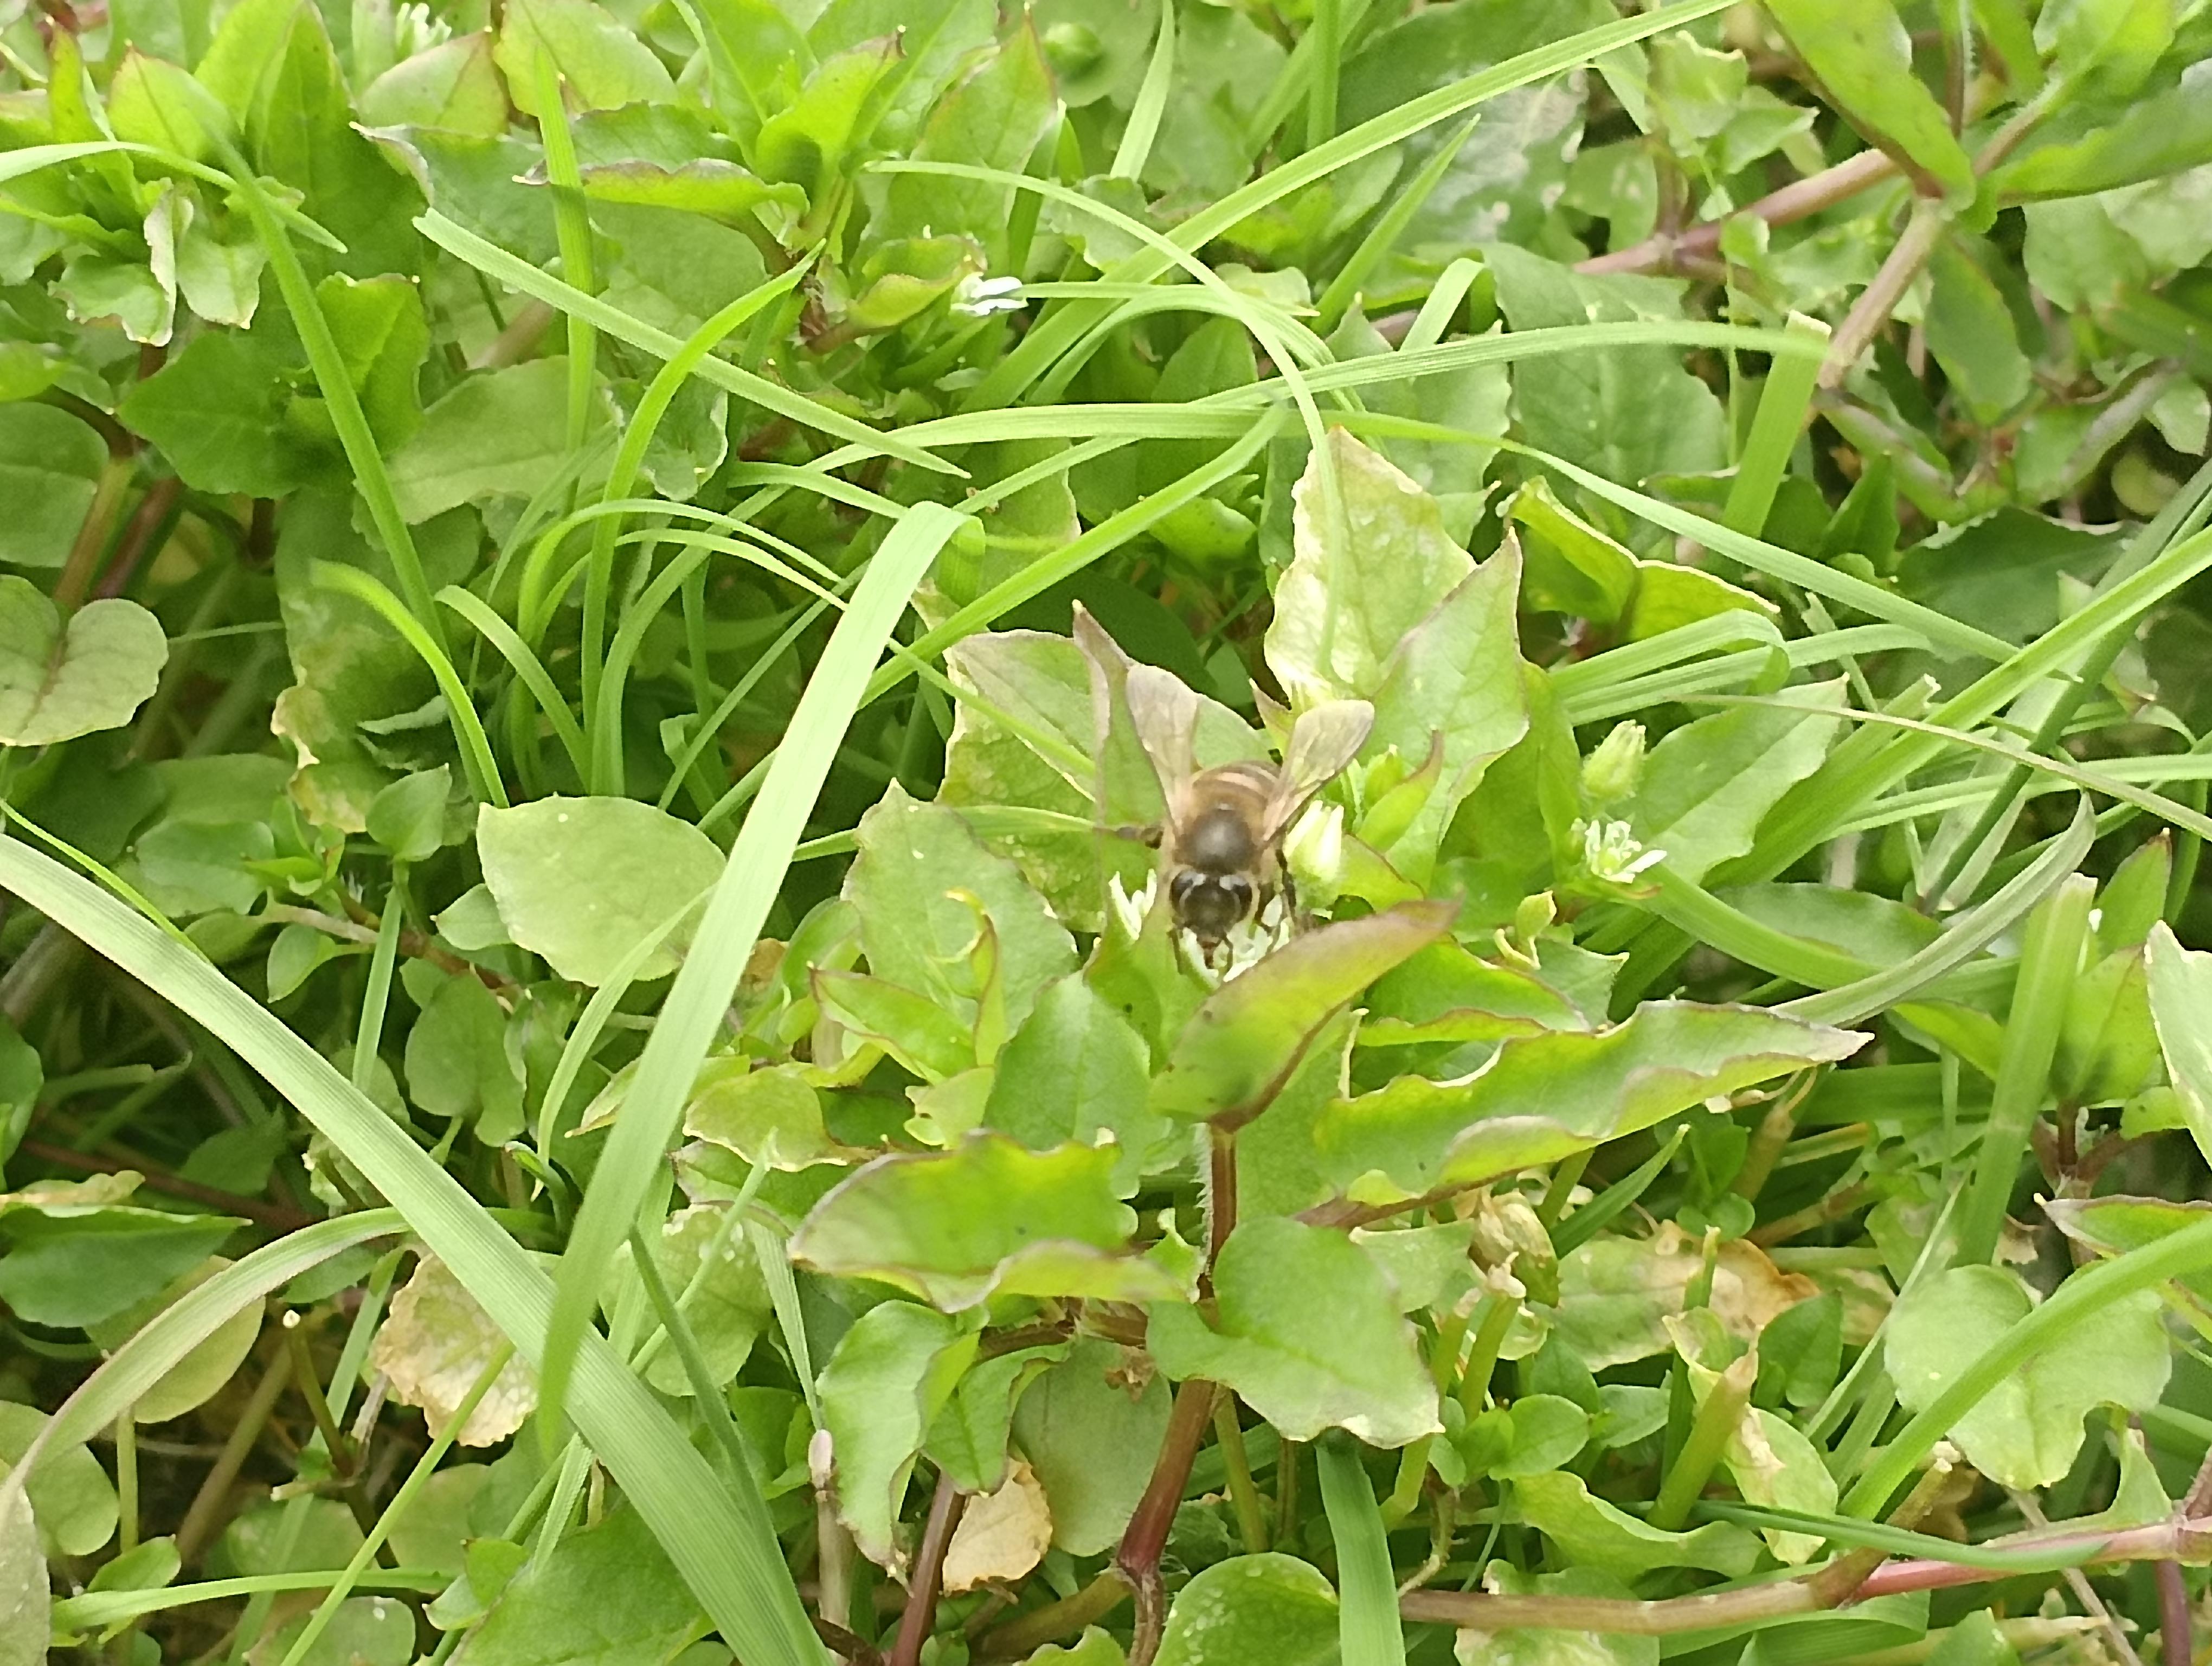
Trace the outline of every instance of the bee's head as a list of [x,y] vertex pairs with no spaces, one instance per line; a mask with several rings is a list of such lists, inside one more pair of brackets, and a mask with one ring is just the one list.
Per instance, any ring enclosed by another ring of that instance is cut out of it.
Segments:
[[1175,875],[1169,886],[1170,898],[1177,922],[1193,933],[1201,944],[1210,947],[1222,940],[1232,928],[1249,915],[1256,899],[1256,889],[1250,879],[1240,874],[1213,874],[1186,868]]

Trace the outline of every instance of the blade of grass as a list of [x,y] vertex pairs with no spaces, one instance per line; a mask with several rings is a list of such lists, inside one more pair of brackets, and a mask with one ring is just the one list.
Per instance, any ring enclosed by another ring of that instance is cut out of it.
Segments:
[[1481,118],[1471,115],[1425,164],[1402,191],[1399,191],[1328,284],[1317,304],[1321,330],[1325,335],[1335,328],[1370,273],[1389,252],[1443,179]]
[[[811,259],[799,262],[729,302],[698,328],[657,371],[632,414],[602,496],[602,508],[630,498],[653,439],[673,399],[702,361],[735,329],[793,287],[811,264]],[[608,511],[594,522],[583,604],[581,668],[584,706],[591,728],[591,781],[595,793],[623,796],[619,686],[611,699],[602,698],[602,640],[621,518],[620,511]]]
[[449,586],[439,592],[435,599],[459,614],[501,654],[541,709],[568,757],[580,781],[589,779],[588,756],[585,737],[568,704],[537,654],[495,611],[473,593],[458,586]]
[[2085,859],[2095,835],[2095,819],[2085,799],[2069,829],[2032,865],[1991,897],[1959,917],[1941,938],[1899,964],[1863,980],[1783,1004],[1776,1010],[1809,1022],[1843,1026],[1861,1023],[1960,966],[2034,907]]
[[2065,1012],[2073,995],[2097,888],[2093,878],[2072,873],[2036,907],[2027,921],[1990,1107],[1960,1218],[1958,1261],[1960,1266],[1988,1262],[1995,1254],[2022,1158],[2030,1150],[2033,1122],[2050,1094],[2050,1072]]
[[[538,107],[538,124],[554,211],[556,240],[564,278],[588,295],[599,292],[591,228],[558,70],[550,52],[532,53],[534,94]],[[573,455],[582,448],[588,427],[597,368],[597,333],[591,323],[572,313],[567,317],[568,356],[566,448]]]
[[1158,28],[1152,56],[1109,170],[1111,178],[1137,179],[1148,161],[1173,83],[1176,25],[1172,0],[1161,0]]
[[2212,1218],[2204,1218],[2146,1245],[2069,1274],[2051,1296],[2007,1329],[1885,1444],[1841,1503],[1842,1513],[1863,1518],[1877,1516],[1913,1474],[1929,1450],[1969,1412],[2036,1355],[2090,1316],[2132,1293],[2212,1264]]
[[865,673],[880,655],[917,584],[940,550],[968,522],[943,506],[924,503],[909,509],[872,558],[809,681],[707,907],[691,952],[679,970],[642,1054],[625,1106],[592,1176],[562,1264],[540,1378],[540,1415],[557,1424],[579,1346],[590,1329],[603,1271],[634,1223],[698,1071],[718,1029],[863,690]]
[[1317,40],[1311,63],[1311,83],[1308,95],[1308,116],[1306,147],[1310,151],[1324,145],[1335,133],[1338,118],[1338,96],[1342,46],[1342,0],[1315,0],[1309,31]]
[[[1675,28],[1726,9],[1734,0],[1683,0],[1678,3],[1589,30],[1537,48],[1396,106],[1304,153],[1224,197],[1176,227],[1172,239],[1184,251],[1198,251],[1252,214],[1342,167],[1508,91],[1583,66],[1611,51]],[[1012,404],[1094,322],[1097,309],[1075,302],[1040,321],[1018,346],[971,391],[963,408],[976,411]],[[1147,246],[1114,264],[1103,276],[1114,282],[1140,283],[1157,279],[1170,269],[1161,254]]]
[[434,605],[422,563],[391,482],[382,452],[368,424],[338,344],[288,234],[253,171],[230,136],[228,117],[222,105],[187,77],[176,78],[181,85],[197,94],[202,125],[232,179],[234,197],[244,207],[275,277],[362,498],[392,564],[409,613],[442,654],[446,648],[441,617]]
[[[682,352],[683,342],[602,300],[556,278],[431,209],[414,222],[424,236],[450,253],[503,284],[591,322],[601,331],[665,361]],[[964,471],[896,436],[884,433],[771,380],[710,356],[699,362],[699,376],[801,426],[888,454],[929,471],[964,477]]]
[[[515,1240],[404,1132],[289,1028],[213,967],[85,880],[16,841],[0,841],[0,885],[56,921],[221,1037],[339,1148],[532,1361],[541,1357],[555,1294],[550,1281]],[[819,1651],[760,1496],[745,1476],[722,1484],[661,1406],[595,1333],[581,1339],[571,1399],[579,1427],[646,1520],[685,1581],[748,1666],[819,1666]],[[212,1279],[153,1322],[162,1323],[219,1284]],[[106,1406],[89,1433],[118,1414]],[[141,1396],[152,1377],[134,1383],[130,1398]]]
[[509,805],[489,741],[473,704],[439,637],[426,627],[373,575],[358,568],[311,559],[308,574],[314,583],[344,593],[374,609],[415,649],[430,670],[443,695],[472,793],[479,800],[503,808]]
[[[1722,522],[1734,532],[1755,538],[1762,529],[1809,412],[1821,361],[1819,357],[1778,356],[1770,368],[1722,515]],[[1820,320],[1793,312],[1785,329],[1825,355],[1831,331]]]
[[1405,1666],[1406,1654],[1390,1554],[1383,1520],[1355,1448],[1344,1439],[1331,1438],[1317,1443],[1316,1451],[1324,1507],[1337,1553],[1340,1595],[1340,1651],[1343,1666]]
[[1688,1135],[1688,1128],[1679,1125],[1656,1154],[1571,1213],[1552,1230],[1551,1235],[1557,1255],[1563,1257],[1595,1237],[1601,1229],[1633,1204],[1665,1169]]

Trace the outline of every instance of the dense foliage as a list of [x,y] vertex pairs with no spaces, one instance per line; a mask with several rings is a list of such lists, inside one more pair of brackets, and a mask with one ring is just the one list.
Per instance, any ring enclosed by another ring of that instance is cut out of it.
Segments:
[[[2194,1663],[2212,1548],[2212,891],[2198,880],[2212,762],[2212,15],[2193,0],[1685,0],[1646,10],[1571,0],[0,0],[0,1666],[66,1651],[131,1666],[1058,1662],[1066,1666],[1630,1666]],[[1364,741],[1282,831],[1288,888],[1208,949],[1170,900],[1189,763],[1260,781],[1316,734]]]

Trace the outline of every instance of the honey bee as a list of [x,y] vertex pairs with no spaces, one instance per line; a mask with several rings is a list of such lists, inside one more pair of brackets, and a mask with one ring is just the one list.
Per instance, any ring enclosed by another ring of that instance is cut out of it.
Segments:
[[1164,795],[1166,813],[1158,835],[1163,883],[1176,923],[1190,932],[1209,960],[1231,929],[1256,915],[1279,891],[1294,909],[1295,895],[1281,849],[1282,838],[1315,795],[1354,757],[1372,727],[1373,708],[1364,700],[1324,702],[1300,714],[1292,727],[1282,761],[1241,760],[1200,769],[1193,757],[1200,699],[1187,686],[1165,672],[1139,665],[1130,667],[1126,690],[1132,717]]

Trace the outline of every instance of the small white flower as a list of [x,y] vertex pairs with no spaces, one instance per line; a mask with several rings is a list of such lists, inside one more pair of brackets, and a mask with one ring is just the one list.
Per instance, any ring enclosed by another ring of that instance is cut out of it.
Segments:
[[1662,848],[1645,848],[1637,841],[1628,822],[1615,820],[1592,820],[1580,824],[1584,865],[1594,878],[1614,885],[1627,885],[1666,859],[1667,853]]
[[1027,304],[1019,296],[1021,280],[1012,277],[991,277],[972,273],[962,278],[955,289],[951,307],[953,311],[980,319],[996,313],[1018,311]]
[[1141,934],[1145,921],[1152,908],[1158,888],[1158,871],[1148,871],[1144,881],[1133,895],[1126,890],[1122,878],[1118,873],[1109,875],[1109,903],[1127,935],[1133,939]]

